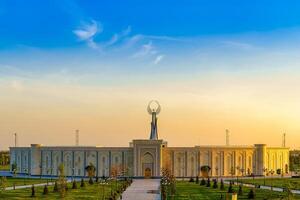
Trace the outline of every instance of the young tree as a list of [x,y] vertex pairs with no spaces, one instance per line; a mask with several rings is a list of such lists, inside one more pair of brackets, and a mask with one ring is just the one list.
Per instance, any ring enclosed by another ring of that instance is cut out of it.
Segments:
[[66,183],[67,185],[64,173],[64,165],[62,164],[60,164],[58,169],[59,171],[59,177],[58,181],[60,194],[63,199],[65,197],[66,189]]
[[93,177],[95,176],[96,168],[91,162],[89,165],[85,167],[86,172],[87,171],[89,178],[89,184],[93,184]]
[[2,178],[1,176],[0,183],[0,193],[4,191],[5,191],[7,182],[7,180],[5,176],[3,176]]

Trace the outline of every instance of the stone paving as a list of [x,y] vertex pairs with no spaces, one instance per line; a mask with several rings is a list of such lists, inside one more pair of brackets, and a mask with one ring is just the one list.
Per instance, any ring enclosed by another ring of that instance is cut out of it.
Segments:
[[128,187],[122,196],[122,200],[160,200],[159,188],[160,186],[160,180],[158,179],[135,179],[137,180],[133,180],[133,182],[130,187]]

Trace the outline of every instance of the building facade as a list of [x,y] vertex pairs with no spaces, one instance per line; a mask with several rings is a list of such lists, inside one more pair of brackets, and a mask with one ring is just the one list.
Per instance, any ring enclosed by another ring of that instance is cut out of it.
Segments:
[[63,163],[66,176],[86,176],[85,166],[92,164],[96,167],[96,176],[110,176],[114,169],[118,168],[121,173],[119,175],[139,177],[159,177],[163,168],[169,168],[176,177],[183,177],[200,176],[200,170],[201,166],[207,166],[211,167],[210,176],[233,176],[258,175],[265,175],[276,171],[280,169],[283,175],[289,173],[289,148],[281,147],[269,147],[264,144],[257,144],[250,146],[235,146],[231,145],[217,146],[172,147],[168,147],[167,142],[158,139],[157,128],[157,114],[159,114],[160,106],[154,109],[148,107],[148,111],[152,116],[150,139],[133,140],[128,147],[100,147],[78,146],[43,146],[39,144],[32,144],[31,147],[10,147],[11,164],[15,163],[17,168],[17,173],[28,173],[32,175],[50,175],[55,176],[59,175],[58,167]]

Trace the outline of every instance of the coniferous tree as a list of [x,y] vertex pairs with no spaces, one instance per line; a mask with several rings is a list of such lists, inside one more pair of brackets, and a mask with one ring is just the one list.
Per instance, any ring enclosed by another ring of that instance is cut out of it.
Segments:
[[218,188],[217,180],[215,178],[213,181],[213,188],[216,189]]
[[199,178],[200,177],[196,176],[196,182],[194,183],[199,184]]
[[228,193],[233,193],[234,191],[231,180],[230,182],[228,190]]
[[248,194],[248,199],[255,199],[255,194],[254,189],[251,189]]
[[201,186],[202,184],[202,186],[206,185],[206,182],[204,178],[203,177],[200,183]]
[[220,188],[222,190],[226,189],[225,188],[223,179],[221,179]]
[[211,187],[210,178],[208,178],[206,185],[206,187]]
[[58,186],[57,181],[55,181],[53,189],[53,192],[58,192]]
[[43,191],[43,195],[47,195],[49,192],[47,185],[45,185]]
[[77,189],[77,184],[75,180],[74,180],[72,184],[72,189]]
[[238,195],[243,195],[243,192],[242,185],[239,185]]
[[85,187],[85,183],[83,179],[81,179],[81,182],[80,187]]

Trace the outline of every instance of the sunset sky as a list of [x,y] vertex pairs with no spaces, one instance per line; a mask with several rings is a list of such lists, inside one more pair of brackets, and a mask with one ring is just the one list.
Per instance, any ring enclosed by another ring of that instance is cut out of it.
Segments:
[[230,143],[236,145],[251,145],[257,143],[265,143],[272,146],[281,146],[283,133],[287,133],[287,145],[294,149],[300,146],[300,1],[250,1],[230,0],[144,1],[78,1],[72,0],[26,1],[0,0],[0,150],[14,145],[13,133],[18,133],[18,146],[27,146],[36,142],[46,145],[75,145],[75,129],[80,129],[80,145],[117,146],[127,146],[132,139],[149,138],[151,117],[146,110],[149,101],[154,98],[160,102],[162,110],[158,117],[159,137],[167,141],[170,146],[216,145],[225,144],[225,129],[230,129]]

